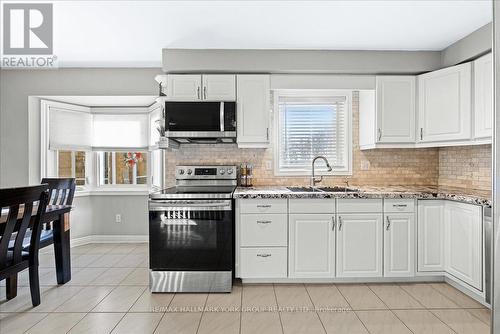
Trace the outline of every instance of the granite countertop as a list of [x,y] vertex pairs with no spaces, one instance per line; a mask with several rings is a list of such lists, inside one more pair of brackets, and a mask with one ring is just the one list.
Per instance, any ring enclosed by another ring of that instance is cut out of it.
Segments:
[[360,189],[358,192],[323,192],[319,191],[313,192],[293,192],[284,186],[259,186],[250,188],[238,187],[234,193],[234,198],[245,198],[249,199],[270,198],[379,198],[406,199],[410,198],[419,199],[443,199],[478,205],[491,206],[491,193],[478,190],[467,190],[462,188],[423,186],[398,186],[376,187],[365,187],[351,186],[350,188]]

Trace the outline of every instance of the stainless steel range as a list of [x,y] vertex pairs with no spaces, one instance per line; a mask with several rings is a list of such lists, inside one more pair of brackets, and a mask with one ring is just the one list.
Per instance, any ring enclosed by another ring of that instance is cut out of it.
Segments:
[[176,166],[176,186],[151,194],[149,202],[150,271],[150,288],[152,292],[230,292],[232,288],[234,224],[233,201],[232,196],[237,183],[236,166]]

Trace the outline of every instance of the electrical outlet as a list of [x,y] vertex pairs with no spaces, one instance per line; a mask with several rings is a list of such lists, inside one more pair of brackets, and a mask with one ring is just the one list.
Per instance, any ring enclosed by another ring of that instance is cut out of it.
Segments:
[[361,170],[365,171],[370,169],[370,162],[368,160],[364,160],[362,161],[361,162]]
[[120,223],[122,222],[121,218],[121,214],[116,214],[115,217],[115,221],[116,223]]
[[266,170],[272,170],[272,161],[268,160],[266,160],[265,165]]

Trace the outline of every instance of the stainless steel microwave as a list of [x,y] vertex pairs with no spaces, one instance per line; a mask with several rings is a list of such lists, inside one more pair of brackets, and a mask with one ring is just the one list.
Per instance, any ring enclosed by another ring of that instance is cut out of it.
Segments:
[[231,143],[236,141],[236,102],[185,102],[165,101],[165,136],[180,143]]

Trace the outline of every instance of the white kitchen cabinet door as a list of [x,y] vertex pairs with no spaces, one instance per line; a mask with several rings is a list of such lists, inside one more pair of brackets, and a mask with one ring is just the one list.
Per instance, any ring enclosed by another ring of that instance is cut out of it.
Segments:
[[447,202],[445,208],[445,266],[448,273],[479,290],[482,290],[482,213],[480,206],[455,202]]
[[428,73],[418,76],[419,116],[419,122],[417,132],[418,142],[441,142],[446,141],[469,140],[471,137],[471,63],[466,63],[459,65],[446,68]]
[[493,88],[493,78],[492,55],[490,53],[474,61],[474,138],[491,138],[492,134],[492,118],[493,102],[492,98]]
[[322,214],[291,214],[289,217],[289,277],[298,278],[333,278],[335,274],[335,245],[334,216]]
[[376,137],[378,143],[415,143],[415,99],[416,89],[415,84],[416,80],[416,76],[376,76],[376,106],[377,120]]
[[420,272],[441,272],[445,270],[444,259],[444,202],[435,200],[422,200],[418,202],[417,240],[418,249],[417,254],[417,270]]
[[384,247],[384,277],[411,277],[415,275],[415,263],[414,259],[415,255],[415,236],[414,213],[394,213],[385,215],[384,224],[385,224]]
[[167,76],[166,99],[170,100],[179,101],[200,101],[202,98],[202,76],[198,74],[196,75],[181,75],[169,74]]
[[382,277],[382,256],[383,246],[382,242],[383,238],[382,233],[383,228],[382,219],[382,213],[378,214],[352,214],[338,215],[337,220],[336,251],[337,277]]
[[237,75],[237,142],[239,147],[256,148],[264,148],[268,146],[269,142],[270,91],[270,79],[269,75]]
[[212,101],[236,101],[236,75],[216,75],[202,75],[203,87],[203,100]]

